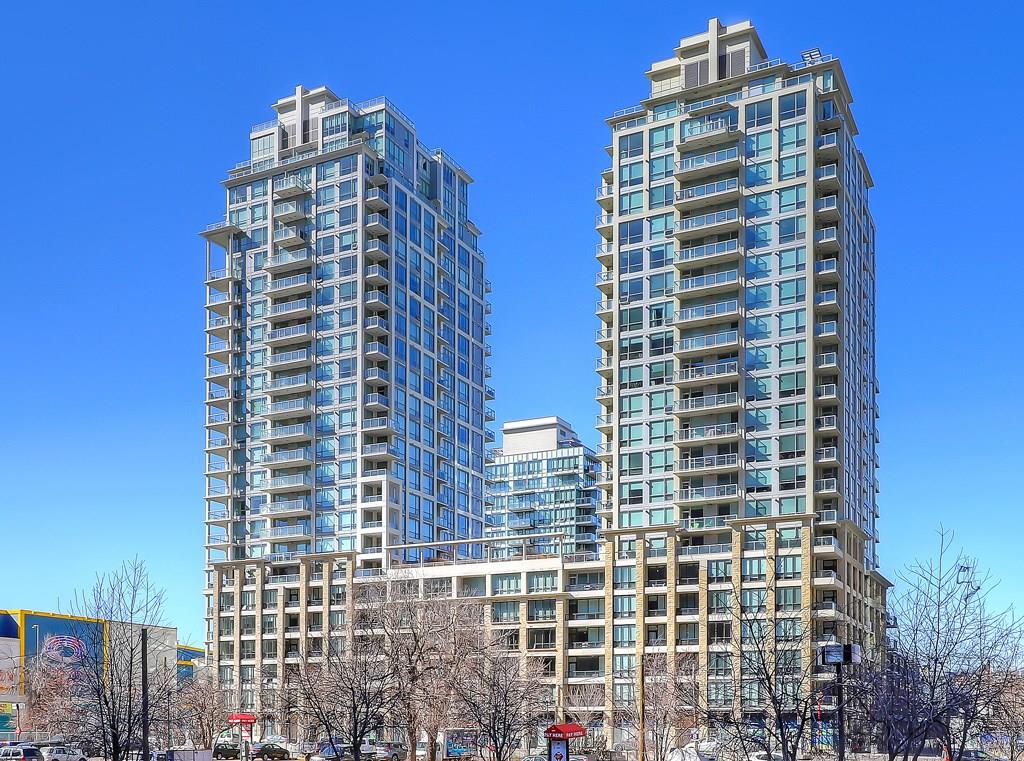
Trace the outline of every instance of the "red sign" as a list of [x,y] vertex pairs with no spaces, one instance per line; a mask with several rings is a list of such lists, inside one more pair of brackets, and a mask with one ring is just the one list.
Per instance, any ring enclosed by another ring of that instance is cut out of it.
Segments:
[[564,740],[576,738],[582,738],[587,736],[587,732],[586,728],[577,723],[565,723],[554,725],[545,730],[544,735],[547,739],[551,739]]
[[246,713],[234,713],[228,716],[228,723],[231,725],[243,725],[252,726],[257,722],[257,718],[254,714]]

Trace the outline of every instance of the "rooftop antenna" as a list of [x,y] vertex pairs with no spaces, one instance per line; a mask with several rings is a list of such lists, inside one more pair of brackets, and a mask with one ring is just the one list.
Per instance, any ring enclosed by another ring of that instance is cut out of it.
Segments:
[[801,59],[806,64],[812,64],[820,60],[822,56],[820,49],[816,47],[801,52]]

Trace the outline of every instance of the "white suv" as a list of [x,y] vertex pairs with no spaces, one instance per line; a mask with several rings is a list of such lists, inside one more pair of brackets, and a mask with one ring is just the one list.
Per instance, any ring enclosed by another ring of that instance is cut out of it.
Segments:
[[43,757],[43,761],[87,761],[81,750],[67,746],[48,746],[40,749]]

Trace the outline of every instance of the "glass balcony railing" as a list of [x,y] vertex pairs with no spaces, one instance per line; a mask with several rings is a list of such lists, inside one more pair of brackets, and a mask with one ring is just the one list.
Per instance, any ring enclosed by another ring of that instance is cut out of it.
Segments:
[[739,215],[738,208],[733,208],[685,218],[677,222],[677,231],[685,232],[724,223],[738,221]]
[[713,347],[732,344],[738,342],[738,331],[732,330],[718,333],[684,338],[677,343],[677,350],[682,352],[713,348]]
[[737,239],[729,239],[731,240],[722,241],[684,248],[679,251],[676,256],[676,262],[683,263],[719,255],[739,252],[739,243]]
[[697,441],[705,439],[711,439],[724,436],[732,436],[737,434],[739,429],[737,423],[726,423],[717,425],[703,426],[698,426],[680,429],[676,434],[677,441],[685,442],[692,441]]
[[738,372],[738,361],[730,361],[713,364],[681,369],[677,371],[675,379],[681,382],[685,382],[712,378],[729,374],[734,374]]
[[711,167],[726,162],[737,160],[739,155],[738,147],[731,147],[726,149],[715,151],[692,157],[686,158],[677,163],[677,170],[682,173],[707,167]]
[[724,314],[730,314],[738,311],[738,300],[733,299],[720,302],[692,307],[684,308],[679,311],[676,318],[677,322],[683,322],[717,316]]
[[727,178],[719,181],[693,187],[685,188],[677,192],[675,197],[677,201],[683,201],[692,200],[708,196],[724,193],[738,189],[738,178]]
[[696,290],[702,288],[725,284],[733,283],[738,281],[738,270],[729,270],[727,271],[719,272],[681,279],[678,284],[680,291]]

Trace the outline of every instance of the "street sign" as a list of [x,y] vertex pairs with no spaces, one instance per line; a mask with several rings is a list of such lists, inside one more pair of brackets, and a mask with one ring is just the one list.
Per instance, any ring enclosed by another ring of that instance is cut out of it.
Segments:
[[257,718],[254,714],[248,713],[234,713],[229,715],[228,722],[231,725],[252,726],[257,722]]

